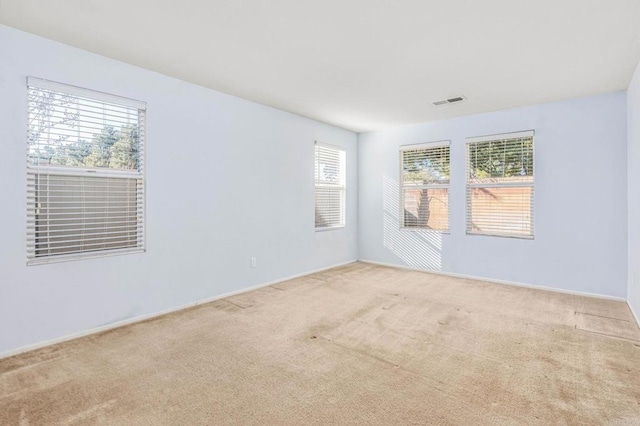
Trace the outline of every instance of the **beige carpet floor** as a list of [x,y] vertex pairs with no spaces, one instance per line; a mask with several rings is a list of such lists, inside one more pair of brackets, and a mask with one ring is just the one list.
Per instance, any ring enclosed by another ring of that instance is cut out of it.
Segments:
[[625,303],[434,275],[361,263],[355,263],[155,319],[9,358],[0,361],[0,425],[84,424],[143,425],[220,425],[229,424],[270,425],[337,424],[536,425],[640,425],[640,332]]

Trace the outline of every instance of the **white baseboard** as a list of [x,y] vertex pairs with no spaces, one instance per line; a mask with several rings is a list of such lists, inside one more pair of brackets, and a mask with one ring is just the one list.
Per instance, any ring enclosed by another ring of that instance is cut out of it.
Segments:
[[0,353],[0,359],[6,358],[52,345],[57,344],[113,329],[158,317],[211,302],[244,293],[286,281],[331,269],[357,262],[357,259],[326,267],[286,277],[265,283],[215,296],[172,308],[144,315],[134,317],[75,333],[70,334],[65,336],[25,346]]
[[558,288],[535,285],[490,278],[486,278],[461,274],[439,271],[432,271],[406,266],[374,261],[365,259],[359,259],[360,262],[368,263],[377,265],[416,271],[432,274],[459,278],[470,279],[478,281],[482,281],[506,285],[522,287],[568,294],[584,296],[610,300],[626,302],[625,298],[618,297],[586,292],[567,290]]
[[627,300],[627,304],[632,314],[635,319],[636,323],[636,324],[640,329],[640,316],[636,313],[631,304]]

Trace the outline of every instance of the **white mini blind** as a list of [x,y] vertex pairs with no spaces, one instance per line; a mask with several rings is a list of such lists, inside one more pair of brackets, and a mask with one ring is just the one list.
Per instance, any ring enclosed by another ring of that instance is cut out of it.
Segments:
[[534,131],[526,131],[515,133],[467,139],[467,233],[528,238],[533,238],[534,208]]
[[401,210],[400,214],[403,228],[419,228],[445,231],[449,229],[449,196],[450,174],[450,145],[449,141],[429,144],[406,146],[400,148],[400,186]]
[[315,226],[317,230],[336,228],[345,226],[346,172],[346,152],[339,148],[323,144],[316,142],[315,147]]
[[99,256],[144,251],[144,173],[145,103],[138,101],[30,77],[27,81],[28,91],[27,196],[27,263],[32,264]]

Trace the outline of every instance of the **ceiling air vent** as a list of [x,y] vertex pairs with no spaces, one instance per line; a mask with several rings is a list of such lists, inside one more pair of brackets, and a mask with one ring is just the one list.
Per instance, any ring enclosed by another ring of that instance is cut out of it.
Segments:
[[443,100],[433,102],[434,107],[435,106],[440,106],[455,103],[460,102],[466,99],[464,96],[457,96],[459,97],[455,97]]

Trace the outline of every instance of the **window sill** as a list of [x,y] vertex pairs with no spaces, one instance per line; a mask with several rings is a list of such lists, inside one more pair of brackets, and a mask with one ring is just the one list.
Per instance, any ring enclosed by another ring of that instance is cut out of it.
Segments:
[[494,237],[505,238],[518,239],[529,240],[533,240],[535,239],[534,235],[529,235],[507,234],[486,233],[480,232],[471,232],[467,231],[465,235],[476,236]]
[[440,230],[428,228],[416,227],[404,227],[402,226],[398,228],[401,231],[405,231],[409,232],[414,231],[425,232],[439,234],[450,234],[450,230]]
[[27,265],[30,266],[64,262],[72,261],[76,261],[88,259],[92,259],[109,257],[130,254],[144,253],[147,249],[139,247],[134,248],[122,249],[116,249],[103,252],[87,253],[49,256],[45,256],[27,259]]
[[341,225],[343,226],[324,227],[320,228],[316,227],[315,230],[315,232],[322,232],[338,230],[346,228],[345,227],[345,225]]

